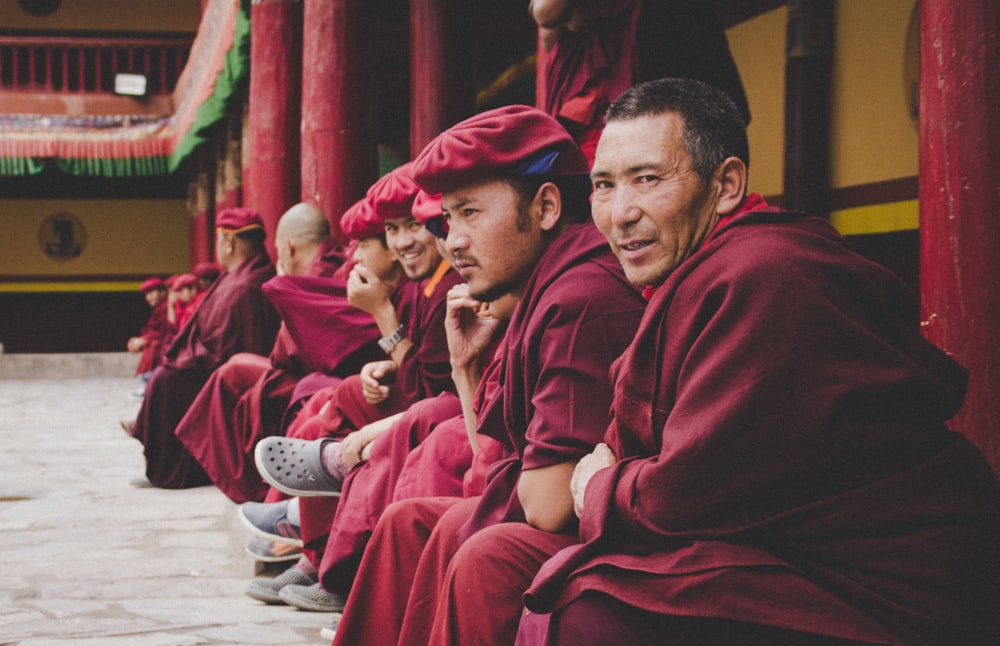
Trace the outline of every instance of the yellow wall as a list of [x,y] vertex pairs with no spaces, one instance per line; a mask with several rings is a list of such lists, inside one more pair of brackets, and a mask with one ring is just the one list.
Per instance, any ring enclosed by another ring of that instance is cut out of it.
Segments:
[[[831,118],[831,187],[841,188],[917,175],[918,170],[918,133],[908,112],[904,78],[904,53],[907,31],[914,0],[839,0],[836,4],[835,49],[832,84],[833,103]],[[788,9],[781,7],[727,30],[730,46],[744,82],[753,115],[749,130],[751,153],[751,189],[766,195],[782,193],[783,153],[785,38]]]
[[[0,279],[21,276],[126,276],[179,273],[189,269],[189,224],[186,202],[182,200],[1,200],[0,206],[0,258]],[[45,254],[38,241],[39,230],[48,216],[57,212],[68,212],[81,220],[87,231],[87,244],[79,257],[70,259],[52,259]]]
[[200,15],[200,0],[63,0],[58,10],[49,16],[35,17],[24,12],[15,0],[0,0],[0,13],[3,29],[114,31],[127,31],[170,32],[191,33],[196,32]]

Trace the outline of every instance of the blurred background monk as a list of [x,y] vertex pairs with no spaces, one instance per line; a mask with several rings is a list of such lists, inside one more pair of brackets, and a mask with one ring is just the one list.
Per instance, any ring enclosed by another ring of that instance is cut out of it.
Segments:
[[140,288],[152,310],[149,318],[138,335],[129,339],[127,345],[128,352],[141,354],[135,375],[147,379],[150,373],[159,365],[162,352],[162,342],[170,330],[170,323],[167,318],[167,286],[160,278],[152,277],[143,282]]
[[133,429],[133,435],[144,444],[147,478],[155,487],[180,488],[209,484],[210,480],[174,435],[175,429],[213,370],[238,352],[266,353],[273,344],[280,322],[276,312],[262,292],[262,284],[275,275],[275,270],[264,248],[265,232],[260,215],[247,207],[221,210],[216,219],[216,252],[219,263],[226,271],[211,287],[202,303],[165,352],[163,364],[154,371]]

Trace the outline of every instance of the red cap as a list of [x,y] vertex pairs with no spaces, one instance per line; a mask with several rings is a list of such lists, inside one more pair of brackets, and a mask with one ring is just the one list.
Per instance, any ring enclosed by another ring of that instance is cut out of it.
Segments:
[[195,265],[192,270],[191,273],[200,279],[205,279],[213,281],[221,275],[221,269],[215,263],[209,262],[202,262]]
[[418,192],[411,209],[413,216],[419,221],[424,223],[433,218],[442,216],[441,194],[432,195],[422,190]]
[[188,287],[197,287],[198,283],[198,279],[194,274],[186,273],[174,277],[171,283],[171,290],[176,291]]
[[163,280],[157,277],[151,277],[143,282],[140,287],[140,291],[144,293],[157,289],[166,289],[167,287]]
[[367,191],[367,195],[372,201],[373,207],[382,221],[393,219],[406,218],[411,216],[411,207],[419,189],[413,179],[412,173],[413,163],[408,162],[388,173],[375,182]]
[[340,223],[341,229],[346,236],[353,239],[358,239],[378,236],[384,234],[385,230],[383,221],[377,215],[371,199],[366,197],[361,199],[353,205],[342,215]]
[[215,223],[216,228],[225,230],[230,233],[239,233],[253,229],[263,229],[264,227],[261,217],[255,210],[247,208],[230,208],[221,210],[216,216]]
[[446,192],[478,181],[507,176],[540,176],[549,177],[589,173],[588,163],[569,133],[552,117],[538,109],[521,105],[511,105],[480,113],[442,132],[426,146],[413,163],[412,176],[420,188],[432,194]]

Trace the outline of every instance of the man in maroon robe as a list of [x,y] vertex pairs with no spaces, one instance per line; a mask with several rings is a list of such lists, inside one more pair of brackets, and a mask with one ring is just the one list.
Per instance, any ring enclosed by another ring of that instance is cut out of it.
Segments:
[[216,251],[219,262],[228,272],[216,281],[190,321],[179,332],[164,354],[164,364],[155,370],[148,384],[146,395],[133,429],[133,435],[143,443],[146,460],[146,477],[155,486],[166,488],[183,488],[210,484],[209,478],[176,437],[174,431],[212,372],[234,354],[241,352],[264,354],[273,344],[280,323],[277,314],[261,290],[262,284],[274,275],[274,267],[265,251],[263,221],[255,211],[243,208],[221,210],[216,219]]
[[153,308],[148,320],[136,337],[130,338],[127,344],[128,351],[134,353],[141,353],[140,358],[136,371],[136,376],[149,375],[159,364],[162,353],[162,343],[164,339],[170,332],[171,326],[167,316],[167,287],[161,279],[156,277],[145,280],[140,287],[148,304]]
[[[481,381],[476,352],[494,330],[472,313],[479,304],[509,293],[521,299],[502,343],[496,392],[480,407],[477,432],[497,439],[504,447],[481,496],[470,498],[417,498],[392,504],[382,516],[367,547],[336,634],[335,644],[437,643],[432,630],[456,617],[471,618],[454,643],[503,643],[505,636],[512,640],[521,611],[520,589],[507,589],[510,574],[488,566],[491,559],[505,556],[494,549],[497,538],[524,525],[544,536],[538,546],[550,554],[575,540],[575,525],[568,485],[574,463],[602,439],[612,392],[607,369],[631,339],[644,305],[589,218],[586,160],[563,127],[543,112],[523,106],[511,106],[478,114],[437,136],[415,161],[415,178],[425,191],[440,192],[449,227],[446,245],[470,289],[467,304],[454,308],[447,321],[465,341],[452,344],[453,377],[463,398]],[[459,599],[450,594],[452,570],[477,580]]]
[[[262,499],[267,489],[253,464],[252,449],[260,438],[276,434],[295,387],[301,377],[312,370],[307,359],[297,347],[283,322],[269,357],[248,353],[236,354],[214,371],[175,430],[175,434],[218,487],[235,502]],[[279,220],[276,232],[276,244],[279,273],[289,276],[331,277],[344,263],[343,249],[330,237],[329,224],[324,214],[315,205],[300,203],[287,210]],[[313,294],[314,307],[321,308],[322,300]],[[363,338],[362,330],[357,330],[356,338]],[[329,334],[337,333],[334,324]],[[268,286],[281,278],[269,280]]]
[[[352,271],[347,289],[358,306],[371,314],[384,338],[379,342],[389,359],[371,363],[336,387],[324,389],[312,396],[289,427],[288,438],[312,440],[329,437],[341,440],[334,449],[355,462],[371,439],[367,425],[402,412],[419,400],[454,390],[443,323],[447,291],[462,280],[441,253],[437,239],[425,228],[425,220],[440,215],[440,201],[427,196],[414,208],[419,191],[410,174],[409,163],[380,178],[369,190],[366,199],[384,224],[387,243],[399,259],[410,283],[409,298],[396,305],[363,268]],[[305,498],[300,500],[301,540],[307,547],[322,547],[338,503],[336,498]],[[272,516],[268,510],[249,502],[240,508],[243,519],[254,531],[263,530],[263,536],[281,540],[282,536],[271,533],[256,520]],[[314,576],[320,554],[307,548],[300,566]],[[266,504],[274,504],[286,495],[275,489],[268,494]],[[340,603],[318,589],[309,594]],[[275,454],[282,454],[284,446],[280,442],[274,445]],[[275,481],[265,470],[265,479]],[[258,458],[258,468],[265,458]]]
[[739,107],[747,123],[750,119],[749,109],[738,70],[732,57],[724,30],[714,13],[712,5],[701,0],[530,0],[530,11],[538,25],[543,46],[549,50],[544,71],[544,109],[568,128],[591,163],[603,123],[603,113],[614,99],[630,86],[641,81],[670,77],[694,78],[710,83],[723,90]]
[[593,172],[593,216],[634,283],[652,286],[649,306],[633,343],[616,366],[614,417],[603,444],[578,465],[571,485],[583,543],[563,550],[543,566],[525,599],[527,613],[519,634],[521,644],[643,643],[810,644],[1000,644],[1000,485],[980,454],[965,438],[944,426],[961,406],[966,372],[919,334],[916,304],[901,279],[859,255],[822,219],[767,207],[757,195],[746,196],[747,139],[738,112],[716,89],[691,81],[666,79],[631,88],[609,109]]

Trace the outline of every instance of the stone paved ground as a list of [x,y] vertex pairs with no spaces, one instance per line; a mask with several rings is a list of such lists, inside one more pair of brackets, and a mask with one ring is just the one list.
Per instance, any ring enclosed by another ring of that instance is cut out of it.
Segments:
[[318,631],[334,616],[260,604],[242,594],[254,570],[253,561],[242,550],[242,539],[233,521],[235,506],[213,487],[176,491],[132,487],[131,481],[143,475],[141,444],[122,433],[117,420],[134,417],[141,401],[131,395],[137,383],[134,379],[87,378],[83,379],[0,379],[0,643],[23,646],[76,645],[162,646],[180,644],[323,644]]

